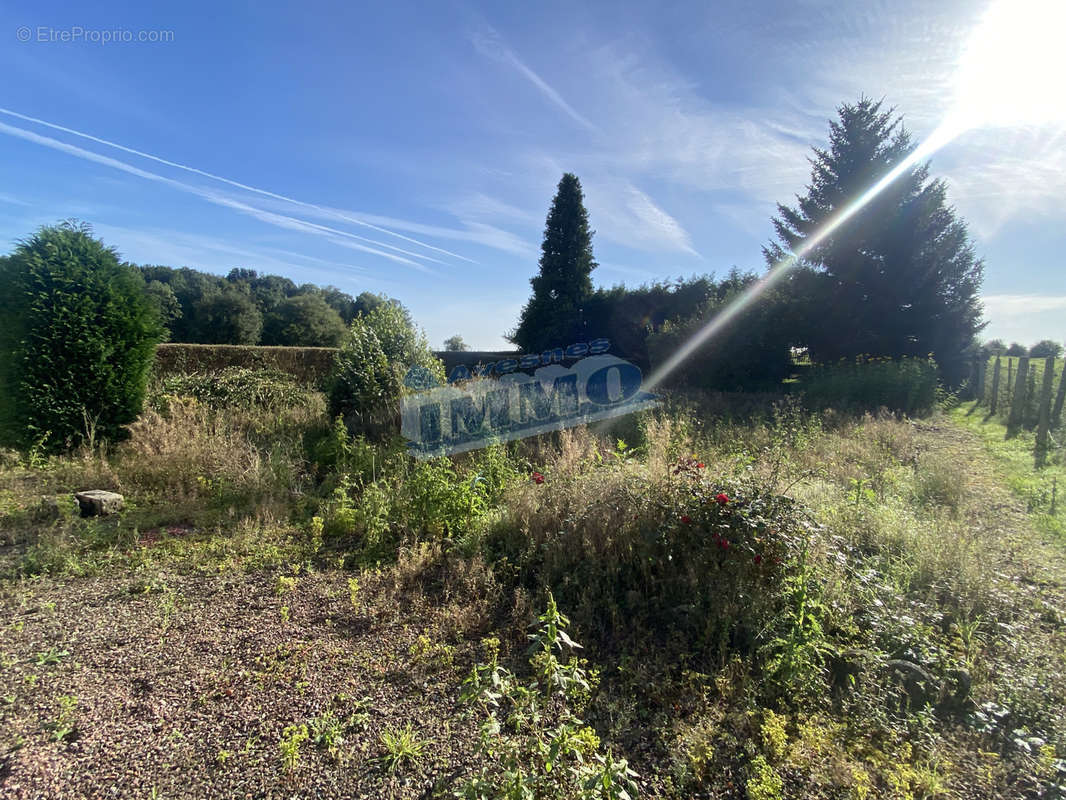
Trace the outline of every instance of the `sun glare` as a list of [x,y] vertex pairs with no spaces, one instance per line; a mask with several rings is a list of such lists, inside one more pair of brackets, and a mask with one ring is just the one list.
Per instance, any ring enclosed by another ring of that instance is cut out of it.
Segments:
[[989,7],[966,46],[956,75],[954,115],[958,116],[962,127],[1066,124],[1066,89],[1062,86],[1066,73],[1066,58],[1062,39],[1066,26],[1066,2],[1062,0],[998,0]]

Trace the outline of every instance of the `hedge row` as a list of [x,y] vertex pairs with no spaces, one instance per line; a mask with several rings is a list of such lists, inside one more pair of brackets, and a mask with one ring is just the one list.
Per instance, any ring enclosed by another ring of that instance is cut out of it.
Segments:
[[[271,367],[289,374],[305,384],[319,384],[332,369],[336,348],[226,345],[173,343],[159,344],[156,354],[154,372],[157,377],[198,372],[214,372],[230,367],[262,368]],[[435,353],[445,364],[446,373],[459,364],[490,363],[515,354],[507,352],[442,352]]]
[[214,372],[230,367],[263,368],[274,368],[291,375],[303,383],[312,384],[321,382],[332,368],[336,348],[264,346],[165,343],[158,346],[154,366],[154,374],[159,377],[198,372]]

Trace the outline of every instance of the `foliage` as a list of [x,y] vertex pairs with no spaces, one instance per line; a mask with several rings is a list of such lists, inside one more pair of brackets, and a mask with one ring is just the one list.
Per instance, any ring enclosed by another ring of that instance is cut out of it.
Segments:
[[981,350],[986,358],[991,356],[1004,355],[1007,350],[1007,346],[1002,339],[994,339],[987,342],[982,346]]
[[[689,356],[682,367],[670,374],[668,386],[730,391],[778,388],[792,370],[791,345],[788,316],[789,307],[778,293],[771,291],[761,294]],[[756,275],[731,272],[727,279],[713,286],[713,294],[694,314],[683,319],[668,321],[647,339],[647,348],[652,367],[664,363],[700,331],[729,309],[756,280]]]
[[353,323],[336,355],[327,391],[330,417],[341,417],[352,435],[362,434],[375,439],[381,439],[399,428],[395,423],[398,418],[402,376],[390,365],[380,340],[372,327],[366,324],[363,317],[359,317]]
[[589,339],[604,338],[609,340],[613,352],[647,370],[651,365],[648,342],[649,335],[663,328],[665,324],[686,321],[699,314],[701,308],[724,291],[729,279],[718,283],[711,274],[672,281],[664,281],[632,288],[620,284],[608,289],[597,289],[584,306]]
[[192,314],[196,326],[198,341],[205,343],[215,343],[239,345],[254,345],[259,342],[263,327],[263,315],[249,296],[233,288],[228,288],[222,291],[206,295],[197,301],[192,308]]
[[363,434],[379,440],[398,430],[399,403],[404,389],[403,379],[410,368],[419,367],[427,370],[441,383],[444,379],[443,365],[434,355],[423,332],[415,328],[407,311],[400,304],[390,301],[381,303],[368,312],[355,318],[337,354],[328,392],[331,417],[341,416],[353,434]]
[[187,343],[164,343],[157,347],[153,370],[156,377],[183,376],[190,373],[210,373],[230,368],[261,369],[273,369],[286,373],[304,385],[319,384],[325,380],[333,366],[336,350],[331,348],[309,348],[191,344]]
[[401,765],[408,764],[416,767],[422,757],[429,742],[418,738],[409,722],[403,729],[395,730],[385,730],[380,734],[379,741],[385,751],[381,759],[388,772],[395,772]]
[[937,400],[937,366],[932,360],[905,357],[899,359],[859,357],[850,360],[842,360],[836,363],[812,365],[803,375],[799,386],[806,403],[819,410],[829,408],[875,411],[883,407],[891,411],[918,417],[932,410]]
[[299,762],[301,746],[310,738],[310,733],[306,723],[288,725],[284,730],[278,744],[284,768],[289,771],[294,770]]
[[49,453],[67,449],[87,440],[120,441],[126,434],[124,427],[136,419],[142,407],[153,350],[163,334],[155,304],[146,296],[143,279],[134,271],[120,264],[115,252],[93,237],[88,226],[70,222],[43,228],[17,246],[13,254],[0,263],[0,442],[25,450],[35,446]]
[[[260,338],[254,335],[255,319],[259,318],[264,341],[269,344],[289,346],[336,346],[330,339],[350,323],[358,313],[367,311],[381,300],[377,296],[365,292],[356,299],[333,286],[319,287],[309,284],[298,286],[290,279],[274,275],[261,275],[254,269],[236,268],[224,277],[188,268],[174,269],[169,267],[144,265],[138,268],[149,283],[149,290],[160,305],[170,332],[169,340],[174,342],[219,344],[254,343]],[[239,324],[215,328],[215,324],[225,313],[226,306],[239,313]],[[343,324],[338,327],[336,318],[327,311],[333,311]],[[197,307],[202,307],[206,313],[197,316]],[[237,296],[245,297],[251,304],[242,302]]]
[[1012,342],[1010,346],[1006,350],[1004,354],[1010,357],[1020,357],[1028,354],[1028,349],[1023,345],[1017,342]]
[[456,789],[454,796],[468,800],[503,798],[562,797],[578,799],[629,800],[638,794],[637,776],[624,759],[615,758],[610,748],[603,752],[598,735],[579,718],[599,680],[597,671],[588,669],[588,662],[571,654],[580,647],[566,632],[570,621],[559,612],[554,599],[549,593],[545,612],[538,617],[538,628],[529,635],[532,677],[527,683],[498,662],[498,641],[486,641],[490,661],[475,665],[463,685],[462,700],[476,707],[484,717],[478,750],[486,756],[479,771]]
[[444,350],[448,352],[462,352],[469,351],[470,348],[459,334],[455,334],[444,341]]
[[617,645],[641,634],[659,641],[684,640],[691,654],[714,652],[727,644],[745,653],[756,646],[756,633],[780,616],[781,584],[812,523],[791,499],[774,494],[769,488],[720,483],[695,459],[685,455],[670,460],[657,456],[656,470],[650,474],[627,465],[623,456],[613,468],[587,471],[568,468],[560,475],[546,469],[543,484],[532,482],[519,498],[511,498],[507,515],[488,532],[486,543],[492,558],[504,561],[527,592],[547,585],[567,604],[583,628]]
[[[815,361],[830,362],[859,355],[923,357],[933,353],[949,386],[959,384],[968,374],[967,348],[982,326],[979,296],[984,264],[976,258],[965,224],[948,204],[946,184],[941,180],[930,181],[927,164],[908,168],[858,212],[803,257],[804,266],[789,279],[806,318],[802,336]],[[796,252],[830,220],[912,152],[914,147],[899,118],[864,96],[855,104],[841,104],[838,120],[830,123],[829,149],[814,149],[810,187],[794,208],[779,204],[774,224],[778,240],[763,249],[768,264],[776,264]]]
[[549,347],[566,347],[569,343],[585,340],[586,330],[584,307],[592,295],[591,271],[597,266],[593,256],[590,230],[580,180],[571,173],[565,173],[560,181],[546,221],[538,274],[531,279],[532,295],[523,310],[517,327],[507,338],[525,352],[538,352]]
[[1032,358],[1045,358],[1049,357],[1058,358],[1063,354],[1063,346],[1059,343],[1049,339],[1045,339],[1033,345],[1027,354]]
[[172,375],[162,378],[158,383],[162,393],[182,397],[191,397],[214,409],[238,408],[275,409],[304,405],[310,402],[310,392],[286,373],[271,368],[255,369],[243,367],[229,367],[217,372]]
[[266,316],[262,339],[264,345],[283,345],[303,347],[337,347],[345,332],[346,326],[340,314],[330,306],[321,294],[303,294],[284,299]]
[[416,326],[407,310],[398,301],[388,300],[380,303],[370,310],[359,315],[353,323],[352,330],[360,326],[368,328],[376,335],[388,363],[401,381],[411,367],[420,367],[426,369],[441,383],[444,379],[443,366],[434,354],[423,331]]

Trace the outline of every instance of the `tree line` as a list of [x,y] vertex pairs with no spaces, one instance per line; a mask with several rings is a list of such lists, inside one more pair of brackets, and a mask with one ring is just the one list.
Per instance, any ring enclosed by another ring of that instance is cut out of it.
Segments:
[[320,287],[309,283],[298,285],[288,278],[275,275],[261,275],[254,269],[235,268],[224,277],[185,267],[132,265],[144,277],[146,294],[158,310],[168,340],[187,343],[337,347],[355,316],[367,313],[388,300],[369,291],[354,297],[333,286]]

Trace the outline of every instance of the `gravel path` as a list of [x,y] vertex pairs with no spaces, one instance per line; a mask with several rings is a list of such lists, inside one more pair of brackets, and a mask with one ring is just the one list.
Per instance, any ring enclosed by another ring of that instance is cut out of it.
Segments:
[[[232,574],[215,577],[167,577],[165,586],[130,578],[82,579],[59,585],[44,581],[3,587],[5,612],[0,637],[0,794],[5,798],[418,797],[468,757],[476,724],[463,720],[455,706],[459,669],[412,668],[411,646],[432,618],[421,608],[395,609],[384,619],[352,606],[345,572],[298,576],[295,587],[278,595],[277,576]],[[327,714],[337,719],[343,741],[332,753],[305,740],[294,768],[284,766],[279,744],[286,726],[303,724]],[[381,761],[380,732],[403,728],[408,723],[428,745],[421,759],[389,773]],[[56,741],[64,696],[78,698],[71,713],[73,732]]]

